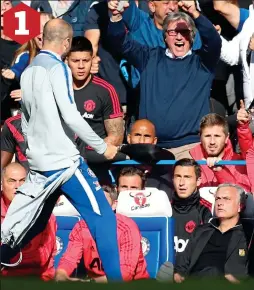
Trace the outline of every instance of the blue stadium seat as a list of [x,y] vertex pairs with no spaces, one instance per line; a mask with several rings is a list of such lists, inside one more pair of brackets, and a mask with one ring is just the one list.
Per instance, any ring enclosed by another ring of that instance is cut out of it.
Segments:
[[135,221],[139,228],[142,236],[142,246],[145,257],[147,264],[147,268],[150,278],[155,278],[160,267],[164,262],[168,261],[174,264],[174,219],[169,217],[131,217]]
[[64,253],[66,251],[69,239],[69,235],[72,230],[77,222],[80,221],[80,217],[76,216],[56,216],[57,226],[56,240],[57,246],[57,252],[55,258],[55,262],[54,260],[55,267],[57,267],[59,263],[59,261],[61,257]]

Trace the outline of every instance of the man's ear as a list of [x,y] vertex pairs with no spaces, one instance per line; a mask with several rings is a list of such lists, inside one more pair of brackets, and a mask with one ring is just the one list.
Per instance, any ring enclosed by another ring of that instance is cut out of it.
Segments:
[[197,180],[197,187],[199,187],[200,186],[202,181],[201,177],[200,176]]
[[154,5],[153,1],[150,1],[148,0],[148,5],[149,9],[153,15],[154,11],[155,13],[155,3]]
[[127,137],[127,143],[130,144],[130,134],[128,134]]
[[154,137],[154,139],[153,144],[156,145],[158,140],[157,137]]
[[115,200],[112,205],[113,206],[111,206],[113,211],[115,211],[117,206],[117,202],[119,201]]

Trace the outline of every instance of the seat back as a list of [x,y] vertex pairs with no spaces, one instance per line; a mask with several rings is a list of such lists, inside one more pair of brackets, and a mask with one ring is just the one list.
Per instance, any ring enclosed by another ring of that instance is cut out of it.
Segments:
[[217,187],[203,187],[199,189],[200,195],[202,198],[206,200],[212,204],[212,208],[211,212],[214,213],[214,209],[215,197],[214,195],[216,191]]
[[138,226],[142,236],[142,247],[143,253],[147,263],[147,270],[151,278],[155,278],[160,267],[164,262],[168,261],[174,264],[174,219],[167,217],[132,217]]
[[54,262],[55,268],[58,266],[60,259],[66,250],[68,245],[69,239],[69,235],[72,230],[77,222],[81,220],[79,216],[68,216],[70,217],[64,216],[56,216],[57,228],[56,239],[57,251]]
[[163,191],[159,190],[155,188],[147,188],[143,190],[123,191],[119,193],[117,205],[116,212],[130,217],[153,217],[157,216],[158,217],[165,216],[172,217],[172,208],[169,200],[167,194]]
[[53,210],[53,214],[56,216],[80,216],[79,212],[77,211],[67,198],[63,195],[61,195],[56,204]]

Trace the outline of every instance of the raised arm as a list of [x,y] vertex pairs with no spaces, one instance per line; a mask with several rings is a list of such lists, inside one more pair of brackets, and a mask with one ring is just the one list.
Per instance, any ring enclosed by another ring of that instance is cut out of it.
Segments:
[[199,32],[201,38],[202,44],[202,48],[198,51],[201,58],[202,63],[209,71],[214,71],[216,67],[219,60],[221,49],[221,41],[220,37],[218,33],[211,22],[197,10],[195,5],[195,1],[179,1],[179,6],[187,13],[192,17],[195,23],[196,27]]
[[[149,17],[149,15],[143,11],[138,8],[135,2],[135,1],[132,0],[128,2],[123,13],[123,20],[125,25],[129,32],[133,32],[137,30],[140,26],[143,21]],[[118,0],[112,0],[108,2],[109,8],[111,8],[115,7],[116,4],[118,4]],[[129,3],[129,7],[128,5]]]
[[134,65],[141,73],[144,69],[148,61],[150,54],[150,48],[142,45],[135,41],[130,38],[126,32],[126,28],[122,19],[122,15],[123,11],[119,13],[117,10],[110,10],[111,15],[108,30],[108,40],[117,51],[122,54],[125,59],[132,65]]
[[213,0],[213,4],[214,10],[215,10],[220,14],[236,29],[239,27],[240,19],[240,9],[238,5],[238,0],[217,0]]

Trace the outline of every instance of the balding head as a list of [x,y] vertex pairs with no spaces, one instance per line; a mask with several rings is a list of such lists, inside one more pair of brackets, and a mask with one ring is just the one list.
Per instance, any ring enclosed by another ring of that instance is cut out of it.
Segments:
[[41,49],[48,49],[53,51],[61,55],[65,55],[68,53],[71,46],[71,42],[73,35],[73,30],[71,25],[65,21],[61,19],[53,19],[49,21],[48,21],[44,27],[43,34],[43,48]]
[[19,187],[24,183],[27,173],[26,169],[21,165],[18,163],[11,163],[2,170],[2,191],[3,195],[7,200],[12,201],[15,195],[15,193],[18,187]]
[[156,144],[157,142],[156,132],[154,124],[150,121],[146,119],[142,119],[135,122],[132,127],[131,130],[130,134],[128,134],[127,139],[128,143],[131,144],[137,144],[141,143],[150,144]]

